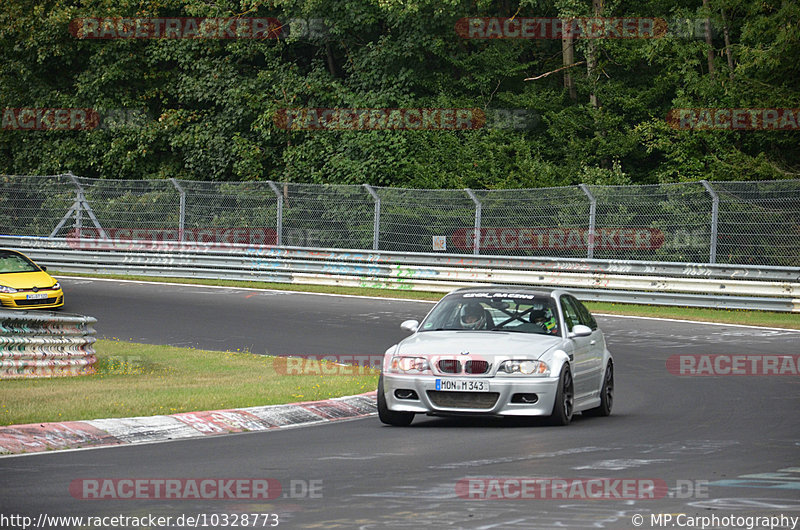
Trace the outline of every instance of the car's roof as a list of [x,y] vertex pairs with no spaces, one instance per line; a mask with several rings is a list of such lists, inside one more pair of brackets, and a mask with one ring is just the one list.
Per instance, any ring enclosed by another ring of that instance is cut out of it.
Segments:
[[449,294],[460,294],[474,292],[480,292],[493,291],[507,293],[516,292],[539,295],[549,297],[556,296],[567,292],[560,288],[544,287],[525,285],[501,284],[491,284],[482,286],[459,288]]

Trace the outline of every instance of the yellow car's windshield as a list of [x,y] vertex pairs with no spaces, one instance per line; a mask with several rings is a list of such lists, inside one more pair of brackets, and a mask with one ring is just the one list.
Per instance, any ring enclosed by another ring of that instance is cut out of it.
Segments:
[[0,250],[0,274],[27,272],[36,272],[40,271],[39,267],[22,255],[12,252]]

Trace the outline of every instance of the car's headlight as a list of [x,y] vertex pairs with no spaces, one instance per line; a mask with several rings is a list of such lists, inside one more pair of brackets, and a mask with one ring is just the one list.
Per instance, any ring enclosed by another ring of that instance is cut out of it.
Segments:
[[17,289],[1,285],[0,286],[0,293],[7,293],[9,294],[18,292]]
[[549,376],[550,372],[548,365],[542,361],[534,360],[506,360],[499,367],[498,372],[504,372],[510,374],[517,374],[539,376]]
[[56,290],[61,289],[61,287],[59,283],[57,282],[50,288]]
[[429,370],[429,364],[426,358],[421,357],[400,356],[392,358],[390,366],[392,371],[397,372],[407,372],[420,373]]

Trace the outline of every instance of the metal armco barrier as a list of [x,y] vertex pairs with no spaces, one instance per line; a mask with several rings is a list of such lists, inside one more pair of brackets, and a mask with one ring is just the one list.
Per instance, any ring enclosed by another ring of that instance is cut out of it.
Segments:
[[436,254],[378,252],[239,245],[233,244],[165,243],[89,239],[35,238],[0,236],[0,246],[23,250],[39,262],[65,272],[118,274],[262,281],[298,284],[333,285],[401,290],[445,292],[460,287],[492,283],[536,285],[567,288],[587,300],[684,306],[800,312],[800,268],[631,261],[612,261],[562,258],[517,258]]
[[90,326],[97,321],[92,317],[44,312],[0,310],[0,379],[86,375],[94,373],[95,353],[93,346],[95,330]]

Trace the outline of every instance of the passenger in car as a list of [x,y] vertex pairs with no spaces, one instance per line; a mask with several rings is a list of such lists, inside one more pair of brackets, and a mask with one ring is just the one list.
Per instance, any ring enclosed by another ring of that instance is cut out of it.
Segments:
[[530,322],[540,327],[543,332],[550,334],[557,334],[556,320],[548,310],[544,309],[534,310],[530,312]]

